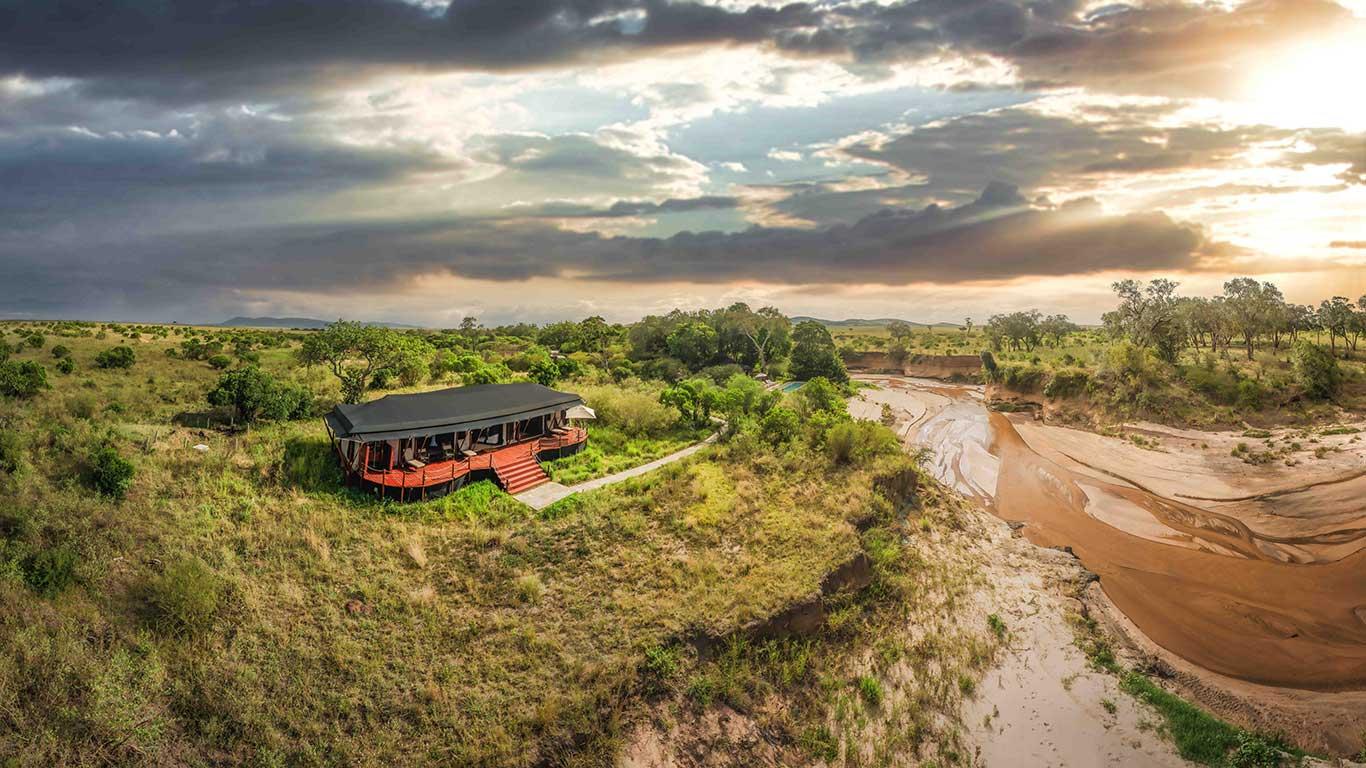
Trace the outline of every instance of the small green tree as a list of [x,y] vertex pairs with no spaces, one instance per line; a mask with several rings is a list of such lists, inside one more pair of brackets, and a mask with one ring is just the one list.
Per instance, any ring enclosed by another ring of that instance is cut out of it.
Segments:
[[89,465],[90,484],[96,491],[116,501],[124,500],[135,473],[135,466],[122,456],[114,446],[106,444],[99,447],[90,458]]
[[357,322],[339,321],[305,338],[299,353],[300,360],[306,364],[325,364],[341,382],[342,399],[348,403],[359,403],[377,371],[387,369],[398,373],[418,362],[423,366],[432,357],[434,350],[428,342],[416,335],[400,333],[392,329],[365,325]]
[[692,321],[679,326],[666,339],[667,348],[671,356],[682,361],[692,369],[697,370],[711,362],[718,354],[718,334],[712,327],[700,321]]
[[232,407],[239,420],[249,423],[259,420],[282,420],[300,418],[307,415],[312,399],[307,390],[296,384],[279,381],[269,374],[254,366],[248,366],[223,373],[207,398],[211,405]]
[[29,398],[48,387],[45,367],[34,361],[7,361],[0,364],[0,394],[21,398]]
[[206,362],[213,368],[219,370],[224,370],[231,366],[232,361],[230,357],[226,355],[220,354],[210,357]]
[[71,354],[70,348],[59,343],[52,348],[51,353],[54,358],[60,359],[69,357]]
[[95,359],[96,366],[103,369],[127,369],[132,367],[136,358],[134,350],[130,347],[121,345],[110,348],[99,353]]
[[760,423],[760,431],[764,438],[770,443],[776,446],[788,443],[796,437],[801,427],[800,417],[796,412],[789,408],[777,406],[770,409],[763,417]]
[[58,361],[55,367],[60,373],[68,375],[75,371],[76,366],[73,360],[69,357],[64,357]]
[[710,381],[703,379],[686,379],[663,391],[660,396],[661,403],[678,409],[683,420],[696,428],[710,424],[711,412],[718,404],[718,390]]
[[819,376],[838,383],[848,382],[849,377],[844,364],[837,351],[833,339],[828,330],[818,322],[808,320],[798,324],[793,333],[793,348],[791,358],[791,374],[797,379],[806,381]]
[[1330,399],[1337,395],[1341,387],[1342,379],[1342,372],[1335,356],[1323,347],[1305,339],[1296,343],[1293,362],[1296,377],[1308,396],[1318,399]]
[[547,387],[552,386],[560,379],[560,369],[556,362],[547,357],[539,359],[532,363],[528,371],[532,380]]
[[832,383],[823,377],[815,377],[807,382],[798,392],[799,397],[804,401],[809,412],[841,413],[845,410],[843,393]]

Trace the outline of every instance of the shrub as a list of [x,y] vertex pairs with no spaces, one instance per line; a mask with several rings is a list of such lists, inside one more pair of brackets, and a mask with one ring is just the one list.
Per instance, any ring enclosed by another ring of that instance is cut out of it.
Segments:
[[27,337],[25,341],[28,346],[34,349],[39,349],[43,347],[46,341],[44,335],[35,333]]
[[67,546],[63,545],[38,552],[26,558],[23,568],[25,580],[32,589],[46,597],[52,597],[63,591],[74,579],[77,556],[74,550]]
[[135,361],[135,354],[132,348],[127,346],[116,346],[99,353],[95,359],[96,366],[103,369],[127,369],[132,367]]
[[1328,349],[1303,339],[1295,346],[1293,362],[1297,380],[1308,396],[1318,399],[1329,399],[1337,395],[1341,387],[1343,375],[1338,362]]
[[744,376],[744,370],[741,366],[732,363],[726,364],[709,366],[700,370],[699,375],[710,379],[718,385],[725,385],[732,377],[737,375]]
[[719,404],[719,391],[708,379],[691,379],[680,382],[660,393],[659,403],[677,408],[683,421],[694,427],[700,428],[708,425],[711,420],[711,410]]
[[70,348],[62,344],[58,344],[52,348],[51,353],[53,357],[58,359],[69,358],[71,354]]
[[20,434],[15,430],[7,428],[0,428],[0,472],[14,473],[22,466],[24,455]]
[[589,386],[575,388],[587,404],[595,410],[597,417],[597,424],[616,428],[630,437],[651,437],[660,436],[668,432],[676,420],[674,411],[659,401],[659,390],[657,385],[652,386],[639,383],[628,383],[620,386]]
[[771,408],[764,416],[760,423],[760,429],[763,436],[768,442],[775,446],[785,444],[795,438],[801,426],[800,419],[797,413],[791,409],[779,406]]
[[1045,386],[1043,392],[1049,398],[1075,397],[1085,393],[1090,382],[1090,375],[1084,370],[1072,368],[1055,371]]
[[211,367],[220,370],[224,370],[231,366],[233,360],[228,356],[223,354],[219,354],[211,357],[206,361]]
[[156,624],[165,631],[181,634],[195,633],[208,629],[216,618],[223,590],[222,580],[199,558],[188,557],[170,564],[161,576],[153,579],[149,586],[148,597]]
[[810,412],[843,412],[845,408],[843,393],[829,380],[820,376],[811,379],[797,391],[798,396]]
[[90,485],[98,492],[115,500],[122,500],[126,495],[135,473],[134,465],[122,457],[116,448],[111,445],[104,445],[97,450],[90,459]]
[[862,699],[868,704],[875,707],[881,703],[883,696],[882,686],[878,680],[869,676],[859,676],[856,680],[856,686]]
[[1261,384],[1248,378],[1238,382],[1236,403],[1239,408],[1247,410],[1256,410],[1262,406],[1265,394]]
[[0,394],[22,398],[32,397],[47,386],[46,369],[35,361],[7,361],[0,364]]
[[55,367],[60,374],[68,375],[74,372],[76,368],[74,361],[69,357],[64,357],[58,361]]
[[996,359],[990,352],[982,349],[982,376],[989,384],[993,384],[1000,380],[1000,368],[997,368]]
[[548,358],[543,358],[532,362],[528,370],[531,380],[546,386],[553,386],[560,378],[560,369],[556,362]]
[[883,425],[869,421],[847,421],[836,424],[830,428],[826,438],[826,448],[830,457],[836,464],[859,463],[878,456],[898,453],[901,447],[894,433]]
[[281,420],[302,418],[308,414],[312,401],[310,393],[300,385],[281,381],[253,366],[249,366],[226,372],[221,375],[214,389],[209,392],[207,398],[211,405],[233,407],[237,417],[248,423],[261,419],[272,420]]
[[1030,393],[1038,391],[1044,383],[1047,373],[1043,368],[1033,365],[1015,364],[1009,364],[999,367],[997,376],[999,383],[1013,390],[1024,393]]
[[462,380],[465,385],[477,385],[508,382],[512,377],[512,372],[507,366],[501,363],[483,364],[477,368],[463,375]]

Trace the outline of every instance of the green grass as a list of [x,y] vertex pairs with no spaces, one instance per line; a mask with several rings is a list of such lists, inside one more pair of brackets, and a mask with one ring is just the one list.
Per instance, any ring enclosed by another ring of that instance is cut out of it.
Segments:
[[[217,372],[204,363],[165,356],[178,337],[132,339],[106,331],[106,338],[64,338],[79,368],[30,401],[0,401],[6,468],[0,470],[0,712],[0,754],[21,756],[16,765],[191,764],[338,765],[381,763],[522,766],[555,755],[601,762],[619,740],[617,713],[653,679],[682,685],[694,670],[670,651],[698,632],[723,636],[814,591],[826,572],[863,546],[851,521],[892,509],[871,490],[873,474],[910,464],[900,456],[840,466],[798,444],[776,452],[750,440],[713,448],[628,483],[578,496],[538,515],[485,482],[442,498],[407,504],[379,501],[340,487],[320,420],[269,424],[235,434],[176,424],[177,414],[200,411]],[[123,501],[96,495],[84,485],[76,458],[108,441],[136,470]],[[761,651],[769,680],[809,679],[808,652],[796,645]],[[335,392],[329,373],[291,369],[288,349],[266,349],[262,366],[304,383],[321,397]],[[128,371],[94,370],[89,364],[101,347],[133,345],[139,361]],[[737,673],[698,683],[716,696],[746,695]],[[633,465],[650,454],[620,442]],[[676,435],[680,448],[696,435]]]
[[584,449],[573,455],[547,462],[543,465],[553,481],[567,485],[572,485],[625,470],[661,458],[684,448],[706,437],[707,432],[680,425],[673,425],[656,435],[632,437],[616,426],[592,424],[588,428],[588,444]]
[[1282,739],[1255,734],[1222,721],[1183,699],[1162,689],[1145,676],[1130,670],[1122,675],[1120,685],[1122,690],[1154,708],[1159,714],[1180,755],[1184,758],[1203,765],[1237,768],[1273,768],[1282,764],[1287,757],[1301,757],[1304,753],[1288,746]]

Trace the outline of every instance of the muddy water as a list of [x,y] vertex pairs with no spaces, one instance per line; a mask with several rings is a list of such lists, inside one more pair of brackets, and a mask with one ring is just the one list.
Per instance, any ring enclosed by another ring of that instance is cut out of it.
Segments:
[[[1025,523],[1024,535],[1042,546],[1070,546],[1087,568],[1100,575],[1103,589],[1114,603],[1154,641],[1178,655],[1215,672],[1261,684],[1319,690],[1366,690],[1366,552],[1360,547],[1366,516],[1350,513],[1363,505],[1354,479],[1302,491],[1248,499],[1260,515],[1275,514],[1278,503],[1285,503],[1285,518],[1303,518],[1303,535],[1281,530],[1274,536],[1258,533],[1243,522],[1237,504],[1215,512],[1120,481],[1112,482],[1074,470],[1040,454],[1021,437],[1010,417],[985,410],[975,390],[920,381],[887,380],[885,390],[870,393],[869,399],[907,408],[906,439],[935,451],[932,467],[940,479],[985,502],[1002,518]],[[1331,532],[1314,521],[1333,519]]]

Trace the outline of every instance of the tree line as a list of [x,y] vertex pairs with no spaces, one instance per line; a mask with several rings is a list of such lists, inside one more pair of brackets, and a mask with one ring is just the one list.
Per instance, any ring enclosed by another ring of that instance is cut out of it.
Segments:
[[1339,355],[1339,339],[1343,350],[1357,351],[1359,340],[1366,331],[1366,295],[1354,301],[1338,295],[1322,301],[1317,307],[1287,302],[1278,286],[1243,276],[1224,282],[1223,293],[1214,297],[1177,296],[1178,282],[1159,278],[1145,284],[1135,280],[1120,280],[1112,286],[1121,304],[1103,316],[1104,327],[1114,336],[1126,336],[1141,346],[1152,348],[1160,358],[1173,363],[1183,349],[1218,351],[1241,346],[1250,361],[1259,346],[1278,350],[1307,333],[1327,333],[1331,355]]

